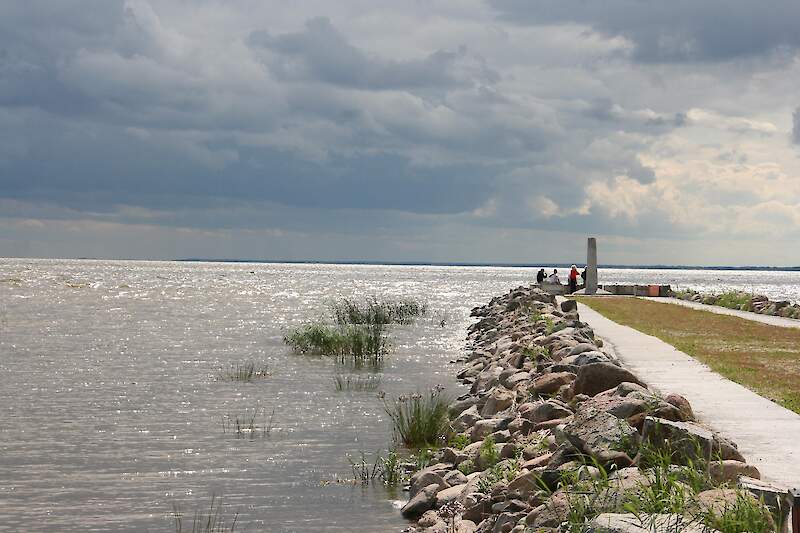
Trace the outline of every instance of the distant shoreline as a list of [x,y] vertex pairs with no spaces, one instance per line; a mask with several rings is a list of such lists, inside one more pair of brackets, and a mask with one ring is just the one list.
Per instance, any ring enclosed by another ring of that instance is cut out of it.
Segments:
[[[491,263],[469,262],[401,262],[364,261],[293,260],[265,260],[243,259],[219,259],[187,258],[174,260],[181,262],[205,262],[238,263],[287,264],[352,265],[387,266],[444,266],[469,267],[531,268],[544,267],[570,268],[571,263]],[[706,270],[729,271],[800,271],[800,266],[730,266],[720,265],[710,266],[688,265],[638,265],[600,264],[597,268],[664,270]]]
[[[287,264],[347,265],[380,266],[412,266],[477,267],[518,268],[539,268],[544,267],[569,268],[571,263],[520,263],[456,262],[434,262],[412,261],[405,262],[342,260],[297,260],[275,259],[231,259],[197,258],[163,259],[131,258],[93,258],[89,257],[71,258],[13,257],[0,257],[0,261],[4,259],[53,260],[116,261],[167,262],[197,262],[220,263]],[[764,266],[746,265],[740,266],[718,265],[705,266],[697,265],[636,265],[614,264],[600,264],[597,268],[618,269],[675,270],[741,271],[780,271],[795,272],[800,271],[800,266]]]

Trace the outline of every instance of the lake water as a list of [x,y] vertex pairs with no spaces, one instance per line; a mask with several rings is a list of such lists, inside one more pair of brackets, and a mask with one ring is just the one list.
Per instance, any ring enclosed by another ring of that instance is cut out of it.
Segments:
[[[330,360],[290,354],[281,339],[285,330],[324,314],[328,303],[339,297],[405,296],[427,301],[430,312],[415,324],[392,330],[393,348],[381,372],[382,388],[390,397],[443,384],[452,395],[461,393],[451,362],[462,350],[470,309],[513,287],[532,281],[536,268],[252,264],[0,259],[0,531],[39,531],[174,530],[173,504],[188,514],[208,509],[212,495],[221,496],[226,518],[238,512],[238,529],[279,531],[397,531],[406,525],[396,508],[401,495],[376,484],[368,487],[335,481],[352,476],[347,456],[384,451],[392,440],[388,422],[375,392],[336,392],[333,377],[343,370]],[[602,269],[600,282],[663,283],[708,290],[737,287],[778,297],[800,298],[800,273]],[[218,380],[219,369],[248,359],[263,360],[270,366],[270,377],[248,383]],[[222,429],[225,417],[255,412],[272,431],[255,438],[240,438]]]

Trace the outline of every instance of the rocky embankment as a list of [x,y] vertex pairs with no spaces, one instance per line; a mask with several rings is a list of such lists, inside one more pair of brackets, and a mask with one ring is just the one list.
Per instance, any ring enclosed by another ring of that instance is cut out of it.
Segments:
[[676,298],[708,305],[717,305],[729,308],[752,312],[760,314],[790,318],[800,319],[800,304],[793,304],[787,300],[770,300],[767,296],[757,295],[741,292],[731,292],[723,294],[705,294],[692,290],[687,290],[673,293]]
[[472,311],[479,320],[469,328],[467,354],[457,377],[472,388],[451,404],[451,424],[456,435],[434,455],[438,463],[412,474],[410,485],[410,501],[401,509],[404,516],[416,522],[408,531],[442,532],[679,531],[715,531],[705,527],[740,506],[764,515],[762,521],[772,528],[772,518],[751,494],[735,488],[738,476],[760,477],[757,469],[747,464],[735,445],[695,422],[689,402],[678,394],[659,395],[626,369],[579,318],[573,301],[557,306],[554,298],[538,289],[521,287]]

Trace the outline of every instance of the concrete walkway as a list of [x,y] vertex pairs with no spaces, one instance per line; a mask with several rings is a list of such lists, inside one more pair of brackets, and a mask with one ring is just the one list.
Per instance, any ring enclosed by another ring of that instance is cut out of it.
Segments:
[[578,307],[581,320],[588,323],[609,348],[613,349],[623,364],[654,389],[664,394],[677,393],[687,398],[699,420],[735,443],[748,462],[759,469],[764,480],[789,488],[800,487],[800,416],[715,373],[703,364],[661,340],[610,320],[579,302]]
[[639,297],[643,299],[661,303],[668,303],[720,314],[733,316],[749,320],[779,327],[800,328],[800,320],[776,316],[767,315],[763,315],[751,312],[731,309],[719,306],[709,305],[683,300],[676,298],[654,297]]

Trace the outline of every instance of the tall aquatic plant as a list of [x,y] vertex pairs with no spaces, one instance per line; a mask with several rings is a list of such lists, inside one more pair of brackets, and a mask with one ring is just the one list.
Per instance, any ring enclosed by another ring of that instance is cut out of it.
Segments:
[[396,300],[380,300],[376,297],[372,297],[360,302],[345,298],[333,303],[330,307],[334,319],[338,325],[357,324],[365,325],[374,324],[411,324],[416,317],[425,315],[427,311],[427,305],[414,299],[408,298]]
[[437,446],[446,442],[451,431],[448,413],[449,399],[444,395],[442,386],[436,386],[425,394],[417,393],[410,395],[402,395],[392,402],[387,402],[384,396],[384,408],[392,423],[394,435],[397,441],[410,448],[423,448]]
[[389,348],[388,338],[383,324],[353,324],[333,326],[319,323],[313,323],[304,325],[292,331],[284,337],[284,342],[290,346],[296,353],[334,357],[341,362],[352,361],[357,369],[366,365],[373,367],[380,367]]

